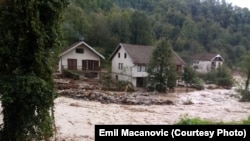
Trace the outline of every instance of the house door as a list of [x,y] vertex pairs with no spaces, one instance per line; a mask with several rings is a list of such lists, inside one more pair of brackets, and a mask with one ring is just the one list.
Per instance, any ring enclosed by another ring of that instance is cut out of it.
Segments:
[[144,85],[144,78],[142,77],[137,77],[136,80],[136,87],[143,87]]
[[69,59],[67,60],[68,64],[68,70],[77,70],[77,59]]
[[82,60],[82,70],[87,70],[87,62],[88,64],[87,60]]
[[100,70],[99,63],[99,61],[93,60],[94,70],[96,71]]

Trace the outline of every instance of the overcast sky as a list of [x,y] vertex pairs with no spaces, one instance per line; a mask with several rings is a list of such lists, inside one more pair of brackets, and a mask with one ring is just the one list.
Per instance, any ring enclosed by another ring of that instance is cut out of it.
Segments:
[[245,7],[249,9],[250,11],[250,0],[226,0],[228,3],[232,3],[232,5],[236,5],[240,7],[245,8]]

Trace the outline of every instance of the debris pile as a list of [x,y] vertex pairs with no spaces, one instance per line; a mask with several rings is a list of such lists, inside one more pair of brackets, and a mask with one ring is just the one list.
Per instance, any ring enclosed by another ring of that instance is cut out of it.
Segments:
[[79,81],[67,79],[55,79],[56,89],[57,87],[57,93],[61,96],[70,97],[70,98],[87,100],[88,101],[98,101],[104,104],[114,103],[116,104],[137,105],[170,105],[175,104],[170,100],[166,100],[158,99],[150,97],[153,93],[137,92],[130,93],[128,92],[122,92],[104,91],[98,88],[97,84],[93,85],[90,84],[85,81],[77,80]]

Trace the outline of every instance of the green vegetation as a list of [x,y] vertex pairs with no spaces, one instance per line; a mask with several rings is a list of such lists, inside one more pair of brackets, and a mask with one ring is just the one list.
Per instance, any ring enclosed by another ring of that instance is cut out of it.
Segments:
[[243,56],[241,60],[240,67],[242,71],[246,77],[245,84],[245,88],[241,90],[240,89],[241,96],[242,94],[241,101],[245,102],[250,101],[250,94],[249,85],[250,81],[249,83],[250,79],[250,52],[247,53],[247,54]]
[[214,124],[218,125],[222,124],[220,125],[231,124],[245,124],[250,125],[250,116],[246,119],[239,121],[223,122],[216,122],[209,120],[198,118],[191,118],[186,115],[185,115],[175,124],[180,125],[214,125]]
[[[125,43],[148,45],[156,45],[163,38],[167,38],[170,47],[176,52],[189,64],[191,60],[191,56],[195,54],[204,52],[219,53],[223,56],[225,63],[229,68],[222,68],[222,73],[225,73],[226,78],[221,77],[217,78],[218,75],[210,73],[207,80],[212,79],[211,82],[224,86],[232,86],[232,81],[228,74],[230,68],[237,67],[242,56],[246,54],[250,49],[250,34],[250,11],[245,8],[241,8],[230,4],[225,1],[212,0],[139,0],[71,0],[69,5],[64,13],[65,19],[63,23],[64,43],[63,48],[83,37],[85,42],[102,51],[102,54],[108,58],[116,47],[120,42]],[[195,86],[202,90],[201,80],[195,77]],[[168,83],[169,87],[175,83]]]
[[75,72],[68,70],[63,70],[62,74],[63,74],[64,77],[76,80],[79,80],[80,78],[79,74]]
[[12,0],[6,0],[5,3],[0,5],[0,75],[0,94],[3,118],[3,125],[1,132],[0,140],[8,141],[47,140],[53,135],[54,129],[54,112],[53,114],[54,100],[56,94],[52,77],[52,52],[60,46],[60,28],[62,12],[67,4],[67,0],[54,1],[50,0],[37,1],[31,0],[20,1]]
[[102,78],[103,90],[114,91],[119,91],[134,92],[135,90],[135,89],[132,84],[132,83],[128,81],[124,81],[112,80],[110,76],[106,76]]
[[83,36],[85,41],[93,47],[103,48],[105,51],[103,56],[109,56],[117,45],[118,43],[122,42],[135,44],[154,45],[162,38],[167,38],[171,46],[186,62],[190,62],[190,56],[197,53],[205,52],[220,53],[224,58],[227,65],[231,68],[237,64],[241,56],[245,54],[250,48],[250,35],[248,34],[250,31],[250,11],[247,9],[234,6],[223,1],[213,0],[126,0],[71,0],[71,3],[64,13],[65,17],[65,21],[63,23],[65,37],[64,42],[65,47],[78,40],[78,38]]
[[148,91],[153,91],[155,90],[159,92],[165,92],[166,90],[167,84],[166,80],[170,80],[169,81],[168,87],[173,88],[173,81],[176,81],[176,77],[170,75],[177,75],[173,73],[169,73],[174,71],[174,67],[172,67],[174,62],[173,60],[172,53],[170,46],[167,42],[166,40],[162,40],[157,46],[154,50],[149,63],[148,66],[147,73],[148,71],[148,78],[147,87]]
[[229,68],[224,65],[218,68],[214,70],[213,70],[205,75],[204,80],[204,81],[208,83],[212,83],[222,87],[229,88],[231,88],[234,84],[232,76],[232,74]]

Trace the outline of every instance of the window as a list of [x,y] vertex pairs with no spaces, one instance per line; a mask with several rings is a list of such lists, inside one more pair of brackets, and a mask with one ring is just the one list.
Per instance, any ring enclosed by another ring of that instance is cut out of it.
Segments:
[[198,66],[197,66],[192,67],[196,70],[197,69],[199,69]]
[[76,48],[76,53],[84,54],[82,53],[84,53],[84,49],[82,48]]
[[118,63],[118,69],[121,70],[123,69],[123,63]]
[[67,61],[68,65],[68,69],[71,70],[77,70],[77,59],[68,59]]
[[124,58],[127,58],[127,54],[125,52],[124,54]]
[[198,60],[194,60],[193,63],[194,64],[199,64],[199,61]]
[[211,64],[212,64],[212,66],[216,67],[216,62],[213,61]]
[[145,72],[146,71],[146,67],[142,65],[138,65],[137,68],[137,72]]
[[118,53],[118,58],[120,58],[120,53]]

